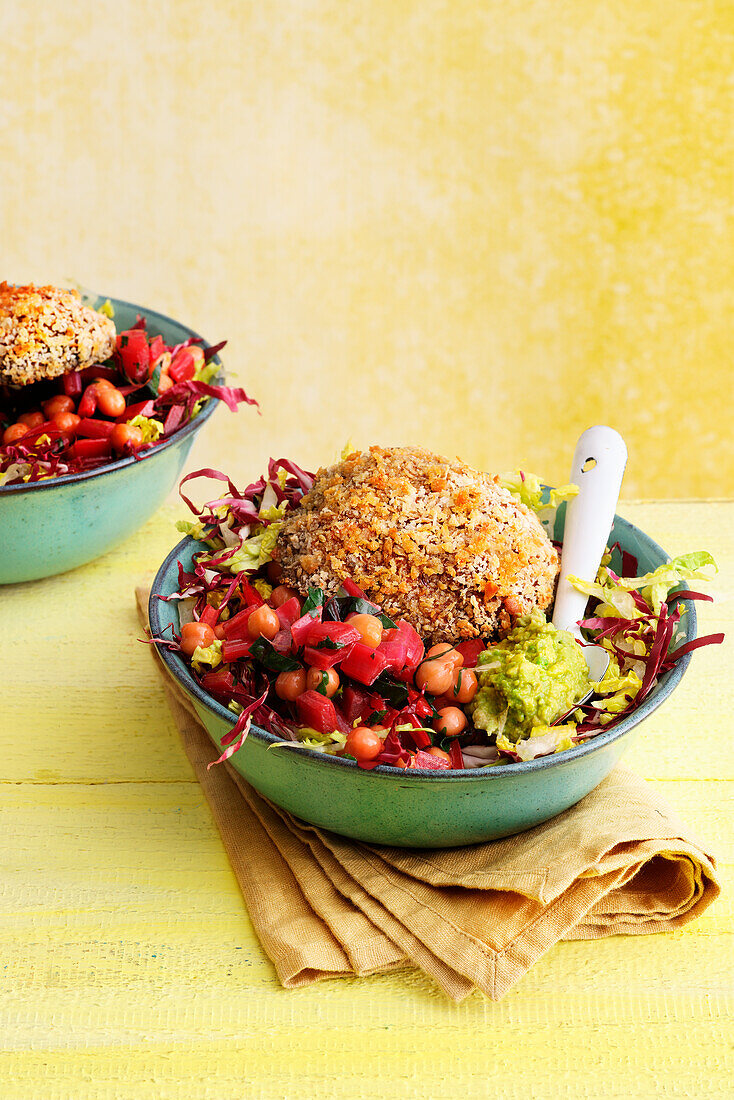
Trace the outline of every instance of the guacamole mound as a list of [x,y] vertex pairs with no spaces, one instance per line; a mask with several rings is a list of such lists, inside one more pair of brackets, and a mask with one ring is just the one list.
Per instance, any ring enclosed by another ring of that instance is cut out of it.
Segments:
[[492,734],[501,735],[514,743],[531,736],[536,727],[548,727],[566,712],[590,690],[587,665],[581,648],[569,632],[557,629],[547,622],[542,612],[535,608],[530,615],[519,618],[511,632],[500,642],[479,656],[477,672],[480,687],[471,706],[474,725]]

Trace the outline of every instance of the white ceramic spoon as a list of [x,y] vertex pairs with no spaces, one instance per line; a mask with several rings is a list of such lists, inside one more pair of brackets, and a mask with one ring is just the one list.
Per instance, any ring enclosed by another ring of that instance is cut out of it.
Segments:
[[[568,631],[578,639],[582,638],[577,622],[583,618],[588,597],[574,588],[567,580],[569,574],[589,582],[594,582],[611,529],[627,460],[627,448],[621,436],[613,428],[600,425],[587,429],[580,437],[574,453],[570,481],[579,487],[579,493],[567,502],[560,575],[552,620],[554,627]],[[602,678],[609,664],[609,655],[602,647],[584,645],[583,650],[591,680],[597,682]],[[591,695],[590,691],[579,703],[585,702]]]

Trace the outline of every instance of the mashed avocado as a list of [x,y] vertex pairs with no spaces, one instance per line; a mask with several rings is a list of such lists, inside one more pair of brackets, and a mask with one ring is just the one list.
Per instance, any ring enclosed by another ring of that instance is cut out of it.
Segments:
[[480,687],[471,706],[473,722],[476,726],[496,735],[502,734],[513,743],[530,736],[535,727],[547,727],[565,713],[590,690],[587,667],[581,648],[570,633],[553,627],[537,608],[529,615],[518,619],[512,631],[500,643],[479,655],[477,673]]

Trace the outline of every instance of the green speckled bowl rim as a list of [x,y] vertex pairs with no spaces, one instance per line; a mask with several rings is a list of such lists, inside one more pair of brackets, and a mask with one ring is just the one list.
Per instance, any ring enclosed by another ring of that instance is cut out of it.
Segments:
[[[395,778],[410,782],[439,776],[444,782],[457,779],[489,782],[503,776],[549,769],[598,751],[629,732],[657,709],[679,684],[692,657],[689,652],[660,681],[636,711],[606,733],[601,733],[569,750],[530,761],[509,763],[498,767],[444,770],[430,769],[403,769],[382,764],[365,774]],[[203,690],[194,679],[182,658],[164,647],[156,646],[158,653],[171,674],[188,693],[220,719],[234,725],[233,713]],[[195,540],[187,536],[173,548],[160,567],[152,584],[149,600],[149,617],[152,634],[157,635],[163,628],[160,613],[162,601],[157,598],[166,574]],[[356,762],[302,748],[295,747],[287,751],[307,756],[309,760],[326,768],[358,768]],[[620,516],[615,516],[614,525],[618,536],[620,527],[635,533],[647,551],[665,561],[670,559],[663,549],[641,530]],[[680,601],[686,608],[686,642],[696,638],[697,622],[693,601]],[[283,740],[253,724],[248,734],[270,745]]]
[[[63,485],[90,480],[146,460],[184,439],[202,426],[213,412],[219,402],[219,398],[210,398],[193,420],[176,431],[167,439],[157,446],[153,447],[138,458],[132,455],[109,463],[96,469],[61,475],[33,483],[8,486],[0,484],[0,495],[16,495],[32,492],[36,493]],[[181,322],[157,311],[105,295],[98,295],[104,300],[108,300],[116,307],[127,308],[145,316],[148,320],[161,321],[175,325],[189,333],[189,338],[194,337],[201,341],[201,346],[206,349],[212,346],[205,339]],[[221,359],[216,354],[212,359],[221,366]]]

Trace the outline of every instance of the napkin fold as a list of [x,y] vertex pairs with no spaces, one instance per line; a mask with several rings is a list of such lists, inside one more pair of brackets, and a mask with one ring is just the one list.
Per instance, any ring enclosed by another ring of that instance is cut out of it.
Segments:
[[[620,934],[646,934],[678,929],[701,914],[720,893],[713,860],[650,784],[620,765],[581,802],[547,822],[514,837],[458,849],[414,850],[362,844],[308,824],[263,799],[228,763],[207,769],[219,754],[186,698],[153,651],[162,677],[164,691],[188,757],[209,804],[257,934],[284,987],[293,988],[324,978],[377,973],[408,967],[421,968],[456,1002],[477,989],[497,1001],[560,939],[591,939]],[[140,620],[147,626],[147,587],[136,590]]]

